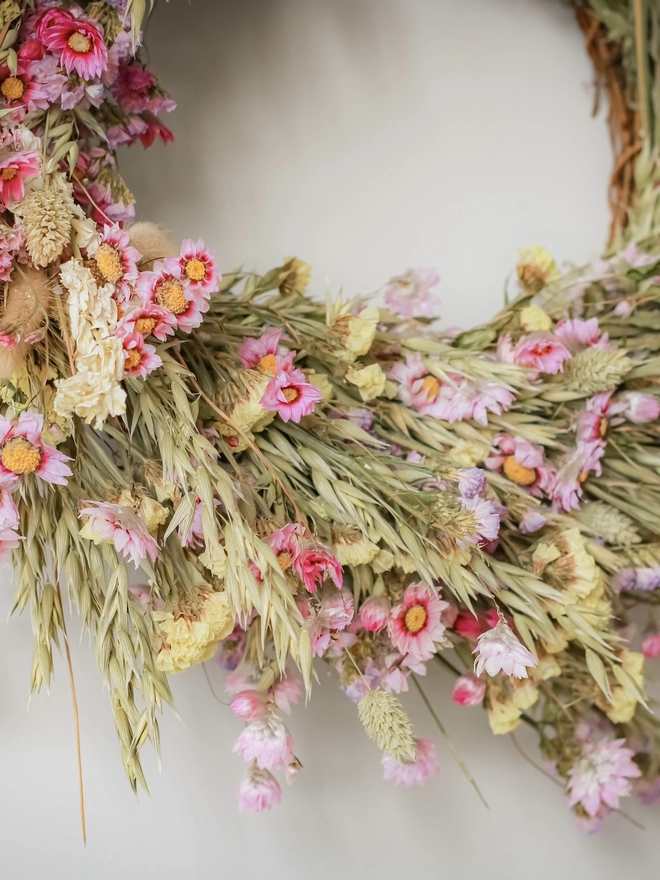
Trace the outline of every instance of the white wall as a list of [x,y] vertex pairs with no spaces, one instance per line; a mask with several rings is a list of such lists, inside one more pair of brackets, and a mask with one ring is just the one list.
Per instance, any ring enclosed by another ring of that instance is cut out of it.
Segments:
[[[517,247],[538,240],[562,259],[583,260],[599,250],[607,225],[604,191],[610,160],[604,124],[589,118],[591,73],[572,14],[554,0],[176,0],[160,4],[149,34],[153,66],[182,105],[171,121],[177,143],[121,157],[143,216],[164,222],[179,236],[204,236],[227,269],[241,263],[264,270],[294,251],[315,264],[318,291],[326,274],[335,288],[370,290],[409,265],[436,266],[442,275],[443,312],[448,322],[469,325],[495,311]],[[361,732],[353,707],[324,673],[307,710],[294,710],[291,726],[305,769],[277,812],[255,817],[236,813],[234,794],[244,768],[230,750],[241,725],[211,697],[201,668],[173,681],[181,723],[168,713],[163,725],[163,771],[146,759],[153,798],[134,798],[122,776],[107,700],[86,645],[73,650],[81,708],[89,840],[86,851],[80,845],[74,741],[66,669],[60,661],[52,695],[36,697],[26,713],[31,641],[28,619],[10,619],[0,641],[0,817],[0,876],[9,880],[104,880],[113,878],[365,878],[438,877],[455,880],[618,878],[651,869],[659,857],[658,811],[631,804],[630,811],[649,826],[645,834],[615,816],[602,836],[586,839],[575,829],[562,793],[520,759],[508,738],[492,738],[482,713],[452,706],[448,677],[432,669],[427,689],[491,806],[485,811],[444,747],[416,693],[405,700],[419,735],[436,737],[443,773],[423,790],[396,790],[381,780],[377,751]],[[222,694],[222,673],[207,663],[217,690]],[[1,604],[8,612],[12,592],[7,578]]]

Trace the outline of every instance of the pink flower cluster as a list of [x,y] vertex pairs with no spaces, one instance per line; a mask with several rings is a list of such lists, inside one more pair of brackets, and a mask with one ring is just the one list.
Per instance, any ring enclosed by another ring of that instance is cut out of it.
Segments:
[[[271,534],[268,541],[276,556],[281,570],[286,571],[290,568],[303,584],[308,593],[316,593],[328,576],[338,589],[342,589],[343,579],[342,568],[335,556],[323,545],[314,538],[306,527],[299,523],[287,524]],[[253,562],[250,567],[257,580],[261,581],[262,575],[257,565]]]
[[570,792],[569,802],[572,807],[580,803],[590,817],[595,817],[602,807],[618,810],[620,798],[629,795],[632,789],[629,780],[641,776],[641,771],[633,760],[634,752],[626,747],[624,738],[597,742],[584,742],[581,759],[569,771],[568,788]]

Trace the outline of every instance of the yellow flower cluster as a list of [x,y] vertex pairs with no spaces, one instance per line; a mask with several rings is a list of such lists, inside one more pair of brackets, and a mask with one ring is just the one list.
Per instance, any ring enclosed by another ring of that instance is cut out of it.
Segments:
[[156,666],[160,671],[171,674],[179,672],[211,658],[216,651],[218,641],[228,636],[234,627],[234,619],[223,593],[204,591],[194,605],[184,606],[161,612],[154,612],[153,617],[157,625],[161,641],[156,660]]

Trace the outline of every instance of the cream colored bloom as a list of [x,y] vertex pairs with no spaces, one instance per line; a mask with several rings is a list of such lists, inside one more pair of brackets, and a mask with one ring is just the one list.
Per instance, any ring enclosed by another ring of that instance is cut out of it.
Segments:
[[365,308],[356,316],[344,315],[337,320],[334,327],[342,332],[342,340],[344,347],[344,351],[337,354],[341,360],[352,362],[361,356],[367,354],[373,344],[380,315],[378,306],[372,305]]
[[554,259],[547,250],[539,246],[533,246],[529,248],[519,250],[519,261],[517,267],[518,278],[526,291],[533,294],[538,292],[551,281],[555,280],[560,274]]
[[153,618],[157,625],[160,639],[160,643],[155,665],[160,671],[171,674],[185,670],[191,666],[209,659],[215,652],[218,641],[229,635],[234,626],[234,619],[229,609],[224,593],[204,591],[197,597],[195,602],[160,612],[153,612]]
[[337,536],[334,545],[334,553],[341,565],[358,565],[370,563],[380,552],[378,545],[372,542],[367,538],[361,535],[353,536]]
[[546,681],[561,674],[561,668],[555,656],[550,654],[540,655],[537,666],[530,671],[530,677],[535,681]]
[[513,705],[518,709],[522,711],[534,705],[539,700],[539,693],[538,689],[530,679],[510,679],[512,685],[514,689],[512,699]]
[[357,369],[353,367],[349,368],[346,375],[347,380],[358,387],[362,400],[366,402],[374,399],[380,396],[384,392],[386,381],[386,376],[379,364],[373,364],[368,366]]
[[521,309],[519,316],[522,329],[528,332],[542,331],[547,332],[552,329],[553,323],[549,315],[539,306],[534,303]]
[[[614,686],[612,690],[612,702],[603,703],[602,707],[610,720],[614,723],[627,723],[633,718],[638,700],[622,686]],[[643,692],[644,686],[643,670],[644,658],[642,654],[625,650],[621,654],[621,665],[624,671],[628,673]]]
[[470,440],[460,440],[448,451],[448,455],[451,460],[464,467],[474,467],[483,462],[488,455],[490,451],[489,447],[484,444]]
[[[272,422],[277,413],[267,411],[261,403],[266,387],[270,381],[271,377],[257,372],[245,370],[241,375],[243,387],[235,389],[235,396],[233,402],[233,406],[229,408],[228,414],[232,424],[220,420],[217,424],[219,431],[225,436],[236,436],[236,429],[245,432],[258,432]],[[229,389],[225,389],[225,396],[231,393]]]
[[487,711],[489,724],[493,734],[498,735],[506,734],[511,732],[519,726],[522,713],[514,704],[511,700],[506,700],[501,702],[493,702],[491,706]]
[[326,373],[318,373],[313,370],[304,370],[308,382],[319,390],[325,401],[330,401],[334,394],[333,387]]

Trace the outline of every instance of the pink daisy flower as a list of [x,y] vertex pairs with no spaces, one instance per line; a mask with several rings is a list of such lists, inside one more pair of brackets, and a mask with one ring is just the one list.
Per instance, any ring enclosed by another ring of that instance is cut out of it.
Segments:
[[455,683],[452,694],[453,701],[462,706],[469,707],[479,705],[483,702],[486,688],[485,683],[472,674],[466,674],[460,676]]
[[315,405],[324,398],[321,393],[315,386],[308,383],[303,372],[297,369],[283,370],[272,379],[267,386],[261,401],[262,405],[267,411],[276,411],[285,422],[290,420],[297,422],[314,411]]
[[343,574],[341,565],[333,554],[321,544],[308,544],[303,546],[299,554],[293,561],[293,569],[309,592],[316,592],[323,583],[326,577],[330,578],[337,588],[341,589],[343,582]]
[[567,319],[560,321],[555,329],[555,336],[567,343],[577,343],[583,346],[593,346],[599,341],[600,335],[599,320],[595,317],[590,319]]
[[285,768],[294,760],[293,741],[284,723],[275,715],[271,713],[270,717],[248,723],[235,742],[233,751],[240,756],[248,763],[255,762],[260,769],[271,769],[275,767]]
[[144,379],[152,372],[162,366],[162,358],[157,354],[154,346],[145,343],[144,337],[137,332],[133,332],[122,337],[122,344],[124,352],[124,370],[126,375],[134,375]]
[[241,345],[238,355],[244,367],[248,369],[274,373],[280,370],[286,370],[292,368],[294,358],[296,353],[287,349],[279,344],[283,331],[279,329],[275,329],[264,332],[258,339],[246,338]]
[[406,405],[414,407],[423,415],[433,415],[433,406],[439,398],[442,383],[428,371],[420,354],[406,354],[405,362],[400,362],[394,365],[390,372],[390,378],[400,383],[398,392],[400,398]]
[[11,486],[24,474],[33,473],[41,479],[52,484],[65,485],[72,472],[66,462],[71,459],[55,448],[42,440],[43,422],[43,415],[25,411],[16,419],[11,420],[5,417],[0,417],[0,486]]
[[519,365],[533,369],[546,374],[555,374],[563,371],[563,362],[571,357],[570,352],[562,342],[551,334],[538,332],[520,339],[513,352],[514,362]]
[[59,53],[62,66],[69,75],[74,71],[87,81],[99,77],[107,67],[108,57],[103,35],[103,27],[96,22],[77,17],[65,10],[50,9],[46,11],[38,23],[36,30],[37,35],[48,49],[55,53]]
[[478,657],[475,661],[475,675],[480,676],[484,669],[489,676],[496,676],[501,670],[504,674],[518,678],[527,678],[527,667],[535,667],[538,661],[521,643],[510,628],[505,619],[501,617],[493,628],[481,634],[477,641],[477,645],[473,652]]
[[11,561],[11,553],[19,544],[21,539],[17,533],[20,525],[20,519],[18,510],[9,492],[3,490],[0,495],[0,564],[5,564]]
[[533,444],[523,438],[513,436],[509,434],[498,434],[494,439],[494,452],[485,461],[485,465],[490,469],[504,474],[513,482],[522,487],[532,495],[539,498],[550,493],[555,479],[555,469],[550,465],[546,463],[542,447]]
[[37,153],[32,150],[12,155],[0,162],[0,199],[6,206],[19,201],[24,197],[26,181],[37,176],[40,169],[40,159]]
[[320,604],[311,607],[305,599],[298,599],[298,606],[305,621],[312,643],[312,652],[314,656],[323,656],[332,647],[337,647],[341,651],[355,643],[357,638],[354,634],[342,632],[352,623],[354,613],[353,598],[348,591],[325,588],[322,593]]
[[379,632],[386,627],[390,616],[390,603],[386,596],[370,596],[360,605],[359,617],[362,627],[369,632]]
[[131,333],[138,333],[144,337],[153,336],[163,343],[169,335],[173,335],[176,329],[176,318],[170,311],[153,303],[142,304],[141,301],[129,303],[128,309],[121,319],[119,326],[122,332]]
[[175,258],[167,257],[161,262],[156,262],[153,271],[140,273],[137,284],[137,291],[144,303],[154,303],[169,311],[175,317],[178,329],[188,333],[201,325],[203,314],[210,308],[207,299],[191,290],[184,276],[179,260]]
[[452,384],[447,383],[443,384],[435,404],[429,408],[429,414],[438,419],[445,420],[451,423],[468,419],[473,419],[479,424],[484,426],[488,425],[488,412],[500,415],[510,407],[514,399],[513,393],[503,386],[486,380],[467,379],[457,375],[451,375]]
[[590,817],[594,817],[603,805],[613,809],[619,809],[620,798],[631,794],[632,788],[629,780],[641,776],[641,771],[632,759],[636,753],[625,746],[625,738],[609,741],[587,742],[583,745],[582,758],[568,771],[569,779],[567,787],[570,792],[569,806],[581,804]]
[[555,508],[566,512],[579,507],[579,502],[583,494],[582,484],[590,472],[594,472],[598,477],[602,472],[600,461],[605,451],[605,443],[598,439],[593,441],[578,440],[576,447],[573,451],[564,456],[560,462],[549,493]]
[[282,795],[281,788],[274,776],[268,771],[252,766],[248,775],[241,783],[238,793],[239,811],[257,813],[269,810],[273,807],[280,804]]
[[383,770],[383,779],[388,780],[393,780],[395,785],[409,787],[416,785],[424,785],[427,780],[438,774],[440,770],[436,755],[434,743],[428,739],[415,739],[416,753],[414,760],[397,761],[384,753],[381,759]]
[[421,582],[407,586],[401,603],[392,609],[388,627],[388,634],[393,645],[404,655],[410,654],[421,661],[429,660],[436,652],[435,643],[442,640],[445,629],[441,619],[443,611],[449,607],[449,603],[439,599],[434,589]]
[[207,296],[218,291],[221,278],[210,251],[206,248],[202,240],[193,241],[192,239],[187,239],[182,242],[180,262],[183,274],[188,281],[191,290],[195,291]]
[[117,552],[122,554],[124,558],[130,558],[137,569],[142,561],[148,557],[154,562],[158,554],[157,542],[149,532],[144,521],[134,509],[128,506],[104,502],[85,501],[86,506],[80,511],[80,518],[88,517],[88,521],[84,524],[82,532],[84,536],[93,540],[113,542]]
[[394,277],[387,284],[384,293],[384,301],[391,313],[397,316],[408,318],[416,316],[431,318],[437,299],[430,291],[438,284],[440,279],[437,273],[432,269],[412,269],[403,275]]
[[105,225],[98,247],[92,255],[99,273],[104,280],[115,285],[116,297],[121,303],[128,300],[133,287],[138,280],[139,272],[137,265],[141,258],[140,253],[130,245],[129,235],[116,225]]

